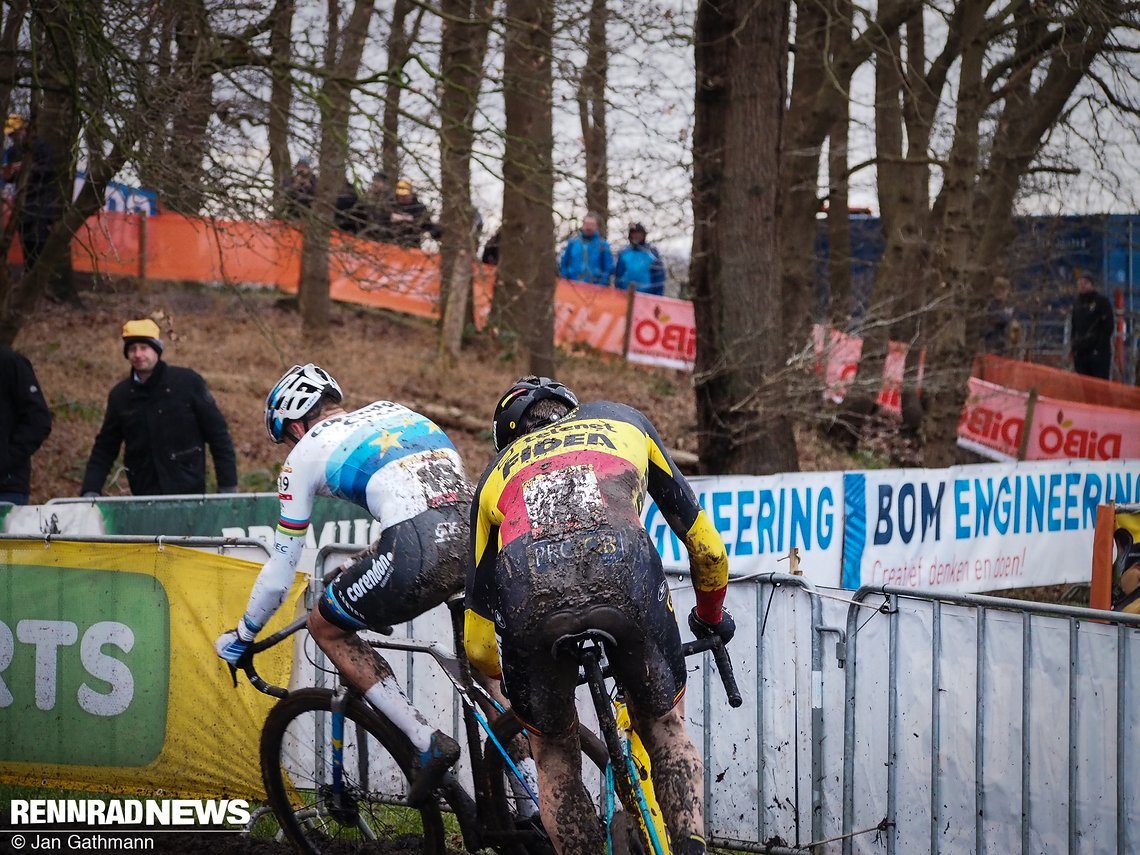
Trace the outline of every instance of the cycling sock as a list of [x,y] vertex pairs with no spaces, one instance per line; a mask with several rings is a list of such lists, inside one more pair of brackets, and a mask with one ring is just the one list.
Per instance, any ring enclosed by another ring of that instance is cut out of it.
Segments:
[[378,682],[365,692],[365,697],[376,709],[390,720],[407,736],[417,751],[423,752],[429,749],[434,728],[430,726],[404,693],[394,678],[388,677]]
[[[517,814],[520,819],[528,819],[538,813],[538,807],[532,800],[527,788],[512,774],[509,778],[517,805]],[[530,791],[537,795],[538,791],[537,770],[534,760],[530,757],[518,761],[517,765]]]

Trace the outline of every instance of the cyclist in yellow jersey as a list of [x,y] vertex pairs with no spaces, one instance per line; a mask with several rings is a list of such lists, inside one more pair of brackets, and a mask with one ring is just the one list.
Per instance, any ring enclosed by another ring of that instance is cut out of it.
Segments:
[[484,473],[472,504],[472,561],[467,580],[465,647],[470,660],[487,676],[501,676],[510,702],[528,729],[539,772],[540,815],[559,853],[602,852],[602,831],[582,782],[574,696],[578,674],[575,660],[554,656],[551,645],[560,636],[592,627],[607,630],[618,642],[609,659],[626,690],[633,719],[651,757],[653,780],[676,854],[695,855],[705,852],[700,758],[684,728],[685,670],[679,632],[660,558],[641,522],[640,513],[647,491],[688,550],[697,600],[688,622],[697,637],[716,634],[729,641],[736,625],[723,607],[729,565],[722,541],[648,419],[634,408],[605,400],[580,405],[573,391],[549,378],[529,377],[519,380],[497,403],[492,430],[498,454]]

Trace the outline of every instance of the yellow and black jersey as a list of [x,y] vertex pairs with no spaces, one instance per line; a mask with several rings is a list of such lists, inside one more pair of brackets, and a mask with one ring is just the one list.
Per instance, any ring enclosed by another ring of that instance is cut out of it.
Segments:
[[635,409],[615,402],[601,401],[584,404],[558,422],[525,435],[503,449],[483,474],[472,505],[472,550],[466,592],[465,646],[470,660],[485,673],[496,677],[501,671],[495,635],[496,613],[511,575],[500,570],[500,555],[526,556],[520,562],[539,573],[572,556],[565,552],[571,539],[592,550],[600,561],[620,562],[623,539],[600,536],[592,541],[590,533],[641,529],[641,511],[647,492],[656,502],[666,520],[688,549],[699,615],[711,624],[719,622],[728,573],[727,555],[719,535],[648,419]]

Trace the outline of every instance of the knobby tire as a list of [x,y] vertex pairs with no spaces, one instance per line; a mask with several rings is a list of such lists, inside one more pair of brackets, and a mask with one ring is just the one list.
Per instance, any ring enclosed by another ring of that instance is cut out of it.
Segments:
[[[405,780],[409,780],[415,749],[397,727],[358,698],[350,699],[345,708],[345,781],[356,809],[338,813],[330,809],[327,788],[320,787],[303,771],[312,766],[314,752],[313,735],[323,712],[323,734],[317,737],[327,774],[329,758],[329,730],[333,693],[326,689],[304,689],[293,692],[271,710],[262,729],[260,751],[263,780],[269,802],[286,836],[301,852],[310,855],[331,852],[367,852],[373,845],[361,828],[364,824],[381,840],[420,833],[404,827],[407,819],[418,813],[424,855],[445,855],[445,838],[440,808],[434,798],[420,808],[392,808],[390,796],[397,778],[390,766],[386,776],[381,764],[385,754],[395,761]],[[356,747],[364,740],[370,745],[362,764]],[[389,786],[381,788],[380,779],[385,778]]]

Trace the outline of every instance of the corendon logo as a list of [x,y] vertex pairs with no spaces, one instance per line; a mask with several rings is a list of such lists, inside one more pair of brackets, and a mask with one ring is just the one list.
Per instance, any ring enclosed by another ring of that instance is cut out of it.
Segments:
[[1105,460],[1118,458],[1121,451],[1122,433],[1099,433],[1095,430],[1072,427],[1073,422],[1065,418],[1063,411],[1058,410],[1057,424],[1042,428],[1038,437],[1038,446],[1045,455],[1071,458],[1082,458],[1092,460]]
[[966,431],[973,436],[1009,446],[1013,448],[1019,448],[1024,427],[1024,419],[1020,417],[1006,417],[1000,410],[968,404],[963,414],[961,422]]
[[682,324],[668,323],[670,317],[655,307],[653,318],[644,318],[635,325],[634,335],[638,343],[644,348],[658,348],[678,354],[690,359],[695,358],[696,338],[695,328]]

